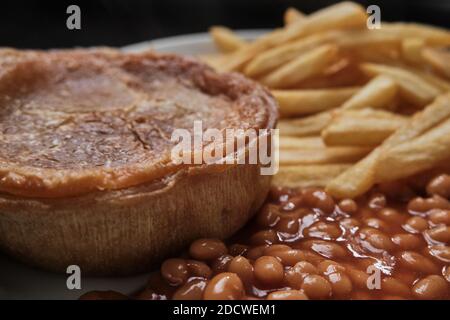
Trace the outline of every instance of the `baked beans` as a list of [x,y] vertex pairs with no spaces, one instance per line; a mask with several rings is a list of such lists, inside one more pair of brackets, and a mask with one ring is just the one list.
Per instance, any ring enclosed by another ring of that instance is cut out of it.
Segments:
[[203,296],[207,283],[207,281],[203,279],[195,279],[196,278],[193,279],[176,290],[172,297],[173,300],[202,300]]
[[[268,201],[248,225],[226,242],[215,239],[200,239],[193,242],[182,257],[169,259],[163,262],[159,271],[151,274],[145,289],[135,294],[133,298],[150,300],[165,299],[258,299],[281,300],[330,299],[450,299],[450,230],[449,175],[440,175],[426,183],[409,187],[403,182],[395,182],[376,187],[360,198],[337,201],[319,188],[308,188],[303,190],[277,189],[272,191]],[[95,292],[84,295],[82,299],[122,299],[127,297],[118,293],[106,292]],[[374,281],[377,271],[379,279]]]
[[438,195],[444,198],[450,198],[450,175],[444,174],[438,176],[430,181],[426,188],[428,194],[433,195]]
[[262,256],[255,261],[254,268],[255,278],[265,285],[276,285],[282,283],[284,276],[284,268],[280,261],[277,258],[269,256]]
[[204,293],[204,299],[209,300],[236,300],[244,298],[245,293],[243,284],[239,276],[234,273],[224,272],[225,273],[220,273],[213,278],[211,280],[206,287]]
[[332,292],[332,288],[330,283],[323,277],[319,275],[311,274],[305,277],[301,286],[301,288],[309,298],[314,299],[324,299],[330,297]]
[[357,204],[354,200],[350,199],[345,199],[341,201],[340,201],[338,205],[339,209],[343,212],[347,214],[351,215],[357,212],[358,209],[358,205]]
[[231,255],[226,254],[214,259],[211,263],[211,267],[214,273],[216,273],[225,272],[233,258]]
[[189,251],[191,256],[195,259],[200,260],[212,260],[221,256],[227,253],[227,249],[225,245],[222,241],[215,239],[200,239],[193,242],[190,247]]
[[188,269],[188,265],[184,259],[179,259],[175,258],[173,259],[169,259],[164,262],[161,267],[161,273],[164,278],[169,282],[169,284],[177,286],[185,283],[189,276]]
[[249,260],[244,257],[240,256],[237,256],[232,259],[228,267],[229,272],[237,274],[244,284],[249,285],[253,282],[253,274],[254,270],[253,266],[249,261]]
[[422,299],[442,299],[448,296],[448,284],[446,280],[440,276],[436,275],[430,275],[418,281],[413,287],[413,293],[415,297]]
[[277,291],[273,292],[268,295],[267,300],[308,300],[308,298],[302,291],[296,290],[280,290],[282,291]]

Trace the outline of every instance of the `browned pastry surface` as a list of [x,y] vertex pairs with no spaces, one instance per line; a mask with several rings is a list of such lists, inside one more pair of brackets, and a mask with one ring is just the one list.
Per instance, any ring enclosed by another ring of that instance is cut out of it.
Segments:
[[169,141],[174,128],[185,128],[192,132],[194,120],[203,120],[203,130],[210,128],[265,128],[274,126],[275,103],[268,93],[261,87],[236,74],[219,75],[207,67],[192,60],[169,55],[158,55],[150,52],[131,54],[105,49],[52,51],[48,52],[30,51],[18,51],[6,49],[0,52],[0,191],[16,195],[31,197],[61,197],[78,195],[97,190],[121,189],[162,178],[179,170],[180,166],[170,162],[170,150],[176,143]]

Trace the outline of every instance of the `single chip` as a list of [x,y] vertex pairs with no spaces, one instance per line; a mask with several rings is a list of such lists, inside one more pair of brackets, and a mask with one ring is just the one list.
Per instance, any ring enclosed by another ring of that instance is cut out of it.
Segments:
[[348,88],[315,89],[295,90],[273,90],[272,92],[279,104],[280,113],[282,117],[289,117],[306,115],[336,108],[342,105],[347,100],[356,93],[360,89],[357,87],[352,87]]
[[273,178],[272,185],[280,187],[296,188],[303,187],[324,187],[335,177],[350,167],[350,164],[326,164],[324,165],[299,165],[281,166],[278,172]]
[[361,110],[350,110],[344,111],[336,115],[330,123],[322,132],[322,138],[326,145],[331,146],[376,146],[380,144],[407,121],[407,117],[380,110],[365,109]]

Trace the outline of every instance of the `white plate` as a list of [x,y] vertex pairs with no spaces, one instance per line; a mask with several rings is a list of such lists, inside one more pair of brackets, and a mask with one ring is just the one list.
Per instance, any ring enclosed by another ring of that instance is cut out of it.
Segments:
[[[134,44],[123,47],[124,51],[130,51],[135,52],[149,49],[153,49],[160,52],[183,54],[184,55],[193,55],[211,53],[217,52],[216,51],[215,47],[208,33],[200,33],[196,34],[192,34],[170,37],[151,41]],[[239,30],[235,32],[240,35],[239,36],[246,40],[252,40],[269,31],[269,30],[260,29],[258,30]]]
[[[0,255],[0,299],[76,299],[85,292],[93,290],[113,290],[128,294],[134,292],[143,286],[147,278],[146,274],[132,277],[116,278],[86,278],[82,277],[82,290],[68,290],[66,284],[67,275],[47,272],[30,267],[3,255]],[[151,49],[162,52],[167,52],[188,55],[195,55],[199,54],[212,53],[216,51],[210,37],[207,33],[178,36],[134,44],[124,47],[123,50],[133,52]],[[242,30],[237,33],[245,39],[250,40],[254,39],[267,30]]]

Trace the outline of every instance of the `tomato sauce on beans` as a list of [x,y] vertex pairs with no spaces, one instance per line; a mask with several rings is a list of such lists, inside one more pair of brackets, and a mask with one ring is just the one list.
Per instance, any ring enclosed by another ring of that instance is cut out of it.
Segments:
[[249,223],[237,234],[225,242],[215,239],[200,239],[193,242],[183,258],[169,259],[162,263],[160,270],[153,273],[145,289],[135,295],[136,299],[267,299],[274,300],[338,299],[450,299],[450,177],[446,175],[434,177],[423,189],[408,193],[408,198],[397,195],[399,188],[377,187],[358,199],[334,199],[319,187],[299,190],[285,189],[274,189],[263,207]]

